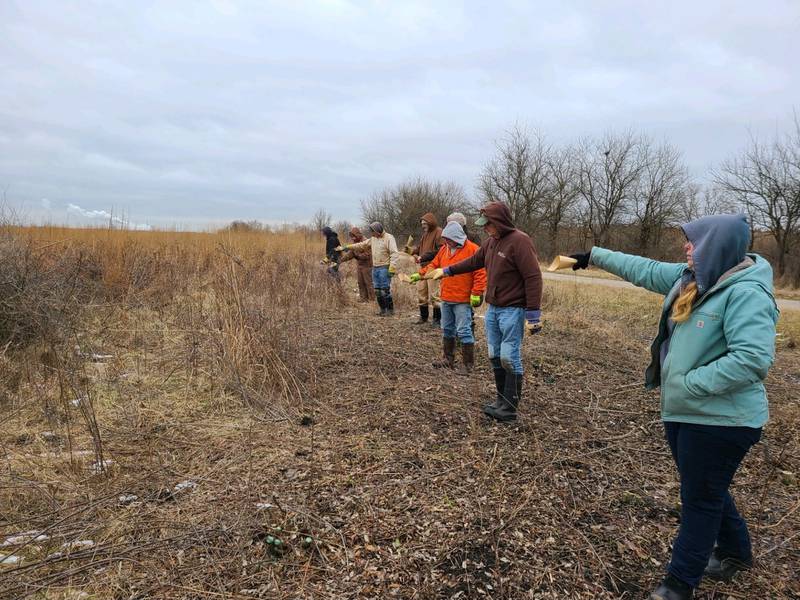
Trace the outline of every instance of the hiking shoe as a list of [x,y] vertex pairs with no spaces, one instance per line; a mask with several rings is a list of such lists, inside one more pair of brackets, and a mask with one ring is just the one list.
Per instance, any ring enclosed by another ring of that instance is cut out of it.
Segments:
[[665,577],[665,578],[655,591],[650,594],[649,600],[691,600],[693,597],[693,588],[687,584],[681,581],[670,574]]
[[704,576],[715,581],[730,582],[738,572],[743,571],[750,570],[753,565],[752,557],[743,560],[730,556],[725,556],[719,549],[715,547],[704,572]]

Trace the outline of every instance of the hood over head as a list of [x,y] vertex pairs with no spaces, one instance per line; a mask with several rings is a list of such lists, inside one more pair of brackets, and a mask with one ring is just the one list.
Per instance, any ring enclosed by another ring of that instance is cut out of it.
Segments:
[[698,287],[698,292],[701,296],[717,283],[721,276],[744,260],[750,241],[750,230],[746,216],[742,214],[736,215],[713,215],[704,217],[683,225],[682,228],[687,238],[695,246],[692,254],[694,278]]
[[327,238],[331,237],[332,236],[337,235],[330,227],[326,226],[321,229],[322,234]]
[[434,214],[430,212],[424,214],[421,218],[421,220],[428,224],[430,230],[432,230],[438,227],[438,222]]
[[467,237],[461,225],[456,222],[450,222],[445,227],[442,233],[442,237],[443,237],[454,242],[459,246],[463,246],[467,239]]
[[384,232],[384,228],[382,224],[380,222],[376,221],[374,222],[373,222],[369,225],[369,229],[374,233],[378,235],[380,235]]
[[482,226],[489,222],[497,228],[499,236],[502,237],[507,234],[516,229],[514,225],[509,207],[504,202],[496,201],[487,204],[480,209],[481,217],[474,224]]
[[462,227],[466,227],[467,223],[466,217],[461,212],[455,212],[451,214],[446,219],[447,223],[454,222],[459,223]]
[[359,227],[355,226],[354,226],[350,229],[349,233],[354,239],[358,239],[363,238],[363,235]]

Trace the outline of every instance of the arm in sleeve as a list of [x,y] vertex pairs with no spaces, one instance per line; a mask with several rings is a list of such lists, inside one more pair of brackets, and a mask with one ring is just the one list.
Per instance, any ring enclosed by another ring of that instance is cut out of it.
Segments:
[[484,267],[485,265],[485,246],[481,246],[477,252],[468,258],[453,265],[448,266],[447,270],[453,275],[461,274],[471,272]]
[[442,251],[436,253],[430,262],[419,270],[419,274],[423,275],[434,269],[442,267]]
[[773,298],[763,290],[749,288],[733,293],[728,301],[723,318],[723,329],[728,347],[727,353],[706,365],[691,370],[685,377],[685,384],[690,393],[699,396],[720,395],[763,380],[774,361],[775,353],[775,327],[777,319],[777,312]]
[[434,251],[426,252],[425,254],[420,256],[420,261],[423,262],[428,262],[434,259],[434,257],[438,255],[437,254],[438,249]]
[[526,310],[539,310],[541,306],[541,301],[543,284],[543,280],[537,256],[532,242],[526,238],[527,243],[523,244],[519,244],[518,249],[514,256],[515,264],[523,279],[526,299]]
[[384,234],[388,236],[387,242],[387,250],[389,254],[389,262],[390,266],[396,268],[396,265],[398,257],[398,250],[395,238],[390,234]]
[[371,248],[371,237],[360,242],[348,244],[348,248],[352,250],[353,249]]
[[656,293],[667,295],[687,267],[686,263],[665,263],[643,257],[616,252],[596,247],[591,251],[591,262],[602,269],[614,274],[635,285]]

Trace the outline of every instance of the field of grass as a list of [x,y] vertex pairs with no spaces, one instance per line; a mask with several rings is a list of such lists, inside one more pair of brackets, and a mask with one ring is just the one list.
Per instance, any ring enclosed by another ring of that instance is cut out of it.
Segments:
[[[351,263],[341,287],[327,279],[319,261],[323,247],[319,238],[285,234],[193,234],[36,229],[6,231],[2,240],[2,329],[12,341],[0,356],[0,445],[4,458],[0,487],[0,546],[0,574],[0,598],[278,598],[642,598],[662,574],[679,515],[677,478],[662,436],[657,395],[641,388],[648,345],[657,321],[659,297],[646,293],[547,281],[542,335],[525,340],[526,380],[521,422],[510,427],[488,423],[479,408],[492,395],[480,309],[476,375],[466,379],[429,367],[439,351],[439,332],[413,326],[414,291],[397,282],[398,314],[392,319],[374,317],[375,306],[357,303]],[[800,595],[800,510],[798,418],[800,313],[783,314],[776,362],[768,380],[772,418],[762,441],[748,456],[733,487],[737,502],[751,524],[758,567],[731,585],[703,584],[698,598],[791,598]]]

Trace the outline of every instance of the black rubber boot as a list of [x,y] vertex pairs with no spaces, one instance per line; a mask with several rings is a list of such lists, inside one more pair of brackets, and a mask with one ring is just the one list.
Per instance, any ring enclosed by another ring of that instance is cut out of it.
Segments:
[[442,338],[443,357],[433,362],[432,365],[435,368],[447,368],[452,369],[454,365],[456,340],[453,338]]
[[523,375],[509,372],[506,372],[503,395],[495,408],[487,407],[484,411],[487,415],[500,422],[512,422],[517,420],[517,411],[521,396],[523,379]]
[[472,373],[474,366],[474,344],[463,344],[461,349],[462,359],[462,363],[456,370],[457,375],[467,376]]
[[742,559],[726,555],[715,547],[704,572],[704,577],[717,581],[730,582],[738,572],[749,570],[753,567],[752,557],[746,559]]
[[687,584],[670,574],[665,577],[665,578],[655,591],[650,594],[649,600],[691,600],[693,597],[693,588]]
[[433,309],[433,313],[432,326],[435,328],[441,328],[441,308],[436,305]]
[[416,321],[415,324],[424,324],[428,322],[429,316],[429,305],[420,305],[419,308],[420,315],[419,320]]
[[380,316],[382,317],[386,315],[386,301],[382,289],[376,289],[376,301],[380,309],[376,316]]
[[393,299],[391,295],[391,292],[387,292],[385,299],[386,305],[386,316],[394,316],[394,310]]
[[485,413],[488,408],[497,409],[502,400],[505,386],[506,371],[502,368],[501,363],[499,358],[489,359],[492,365],[496,389],[496,398],[493,403],[484,405],[482,408]]

